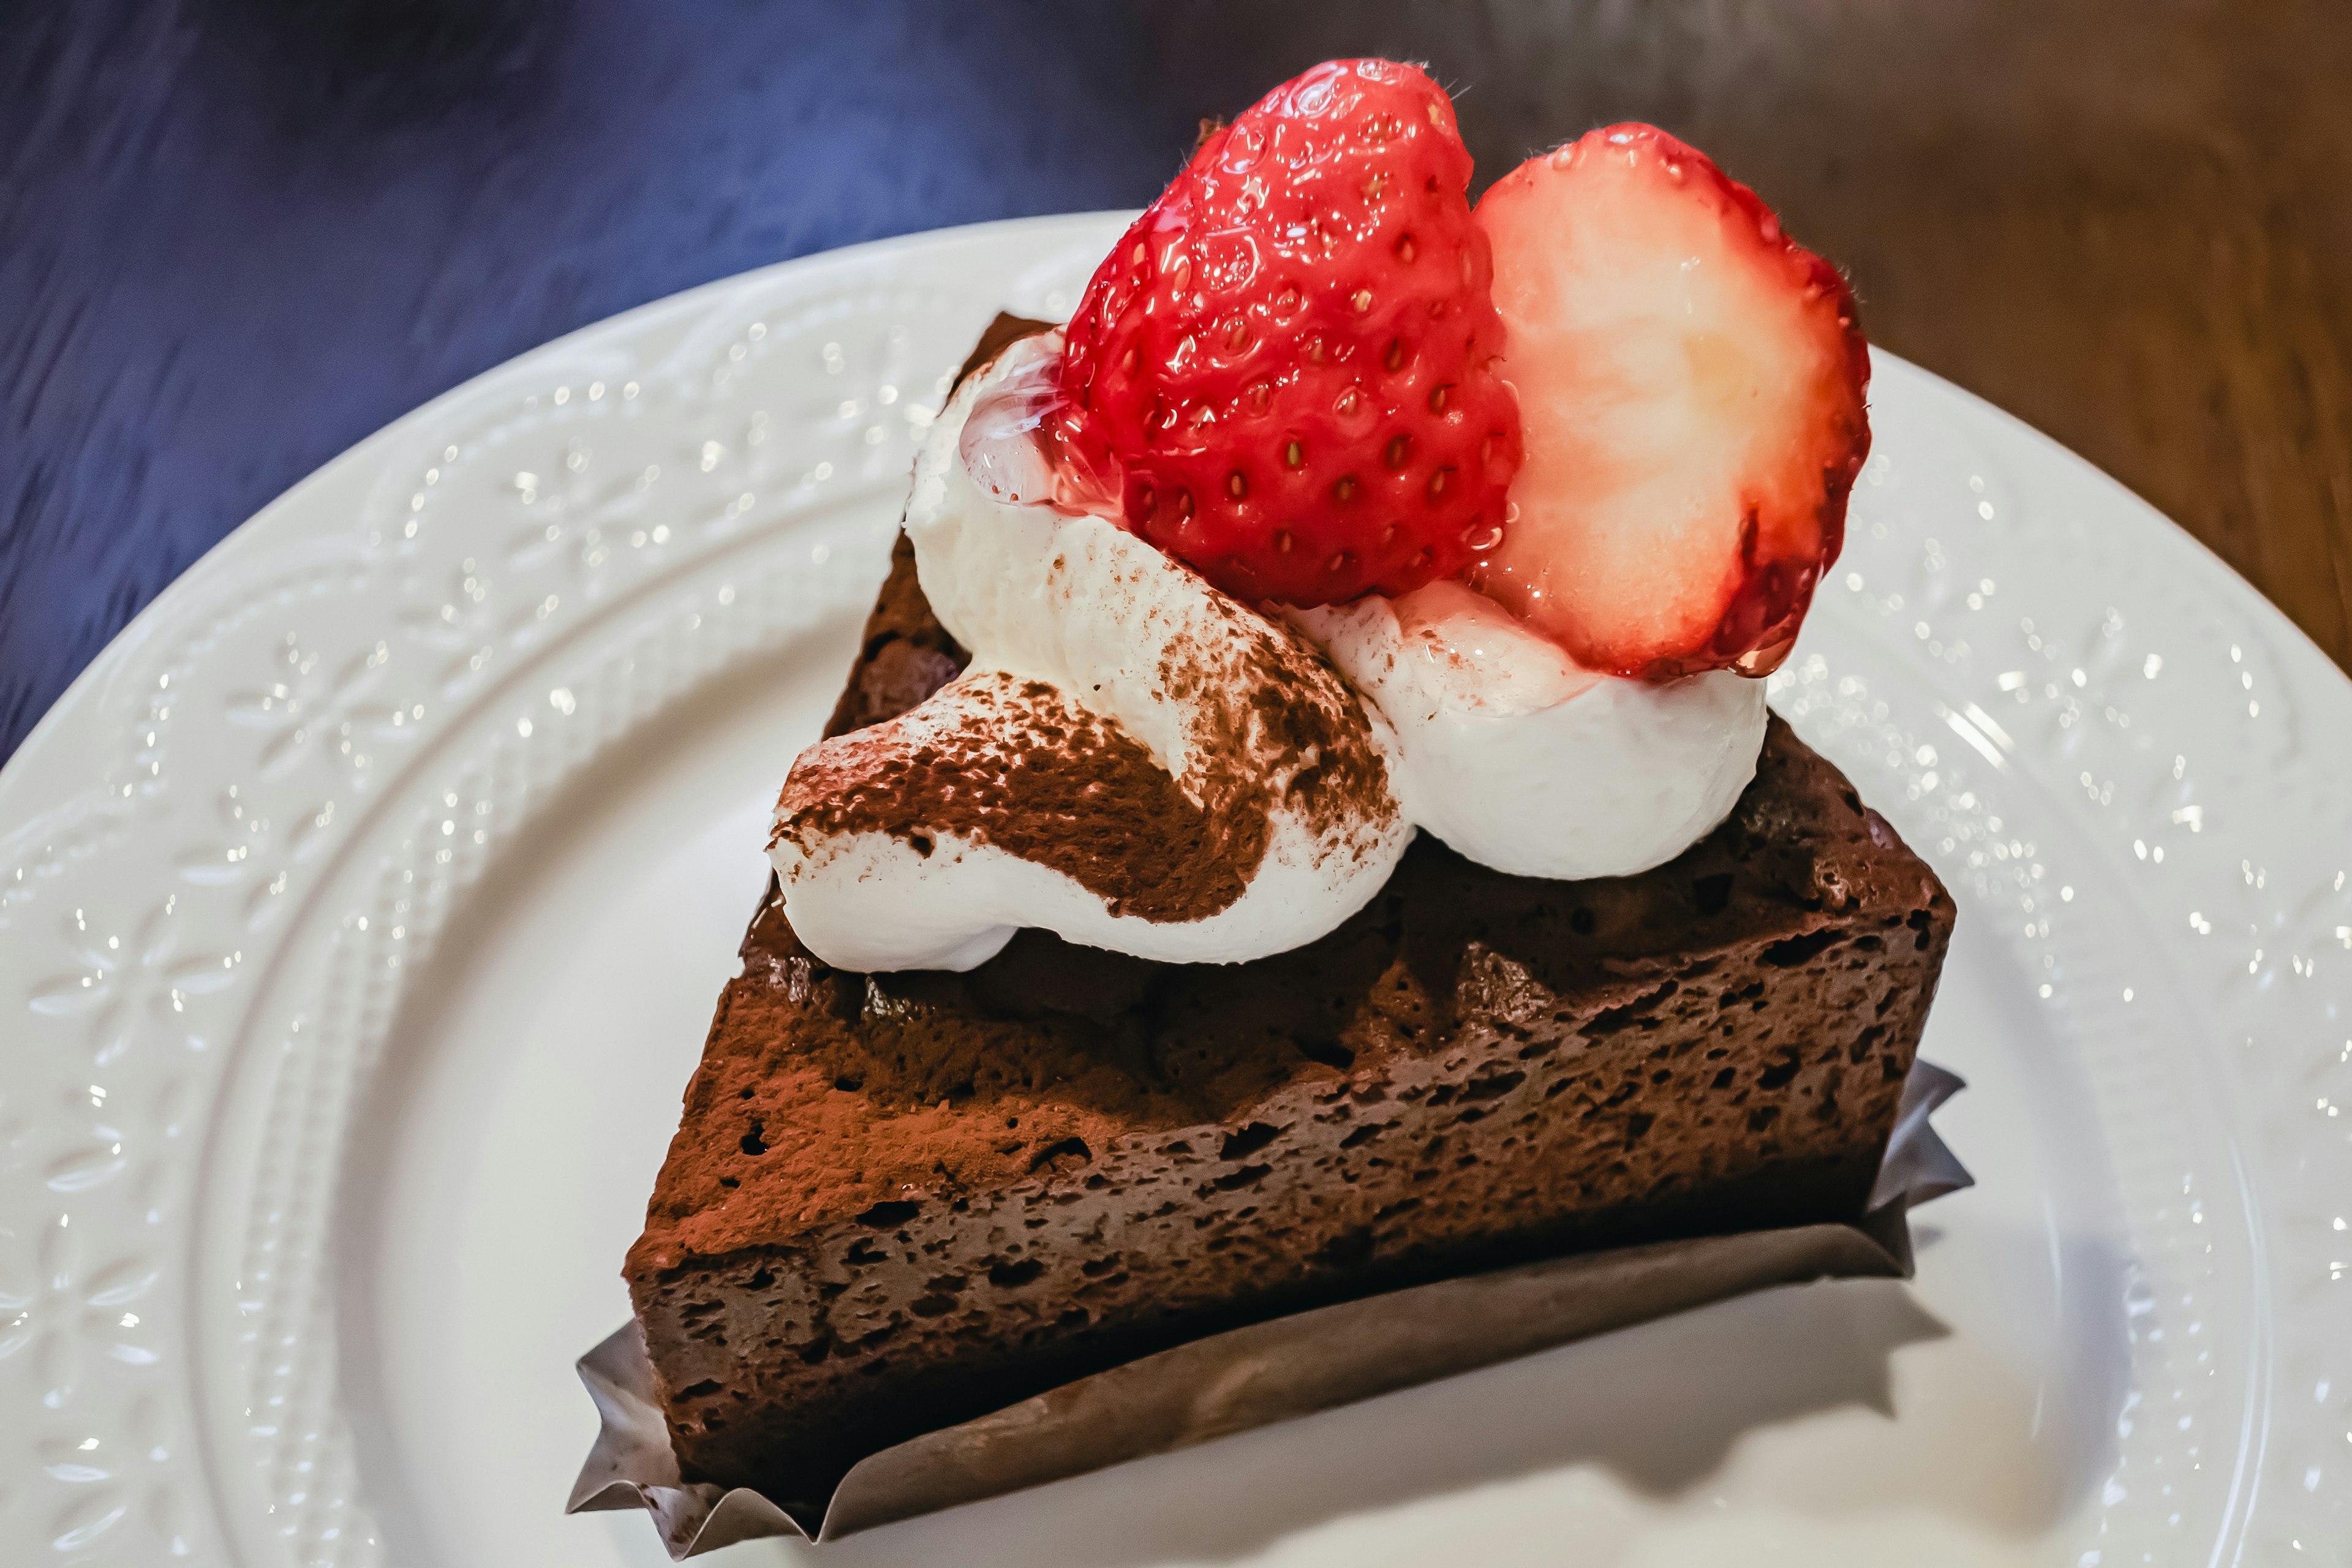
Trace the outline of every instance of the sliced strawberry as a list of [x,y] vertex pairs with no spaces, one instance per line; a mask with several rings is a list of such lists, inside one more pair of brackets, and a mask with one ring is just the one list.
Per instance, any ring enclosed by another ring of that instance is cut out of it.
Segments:
[[1852,292],[1832,265],[1791,241],[1764,203],[1694,149],[1653,126],[1610,126],[1524,164],[1485,194],[1475,219],[1493,246],[1495,299],[1507,334],[1502,374],[1516,386],[1528,457],[1511,489],[1508,534],[1472,578],[1595,669],[1662,679],[1727,666],[1763,674],[1784,658],[1821,575],[1840,552],[1848,492],[1868,451],[1866,352]]
[[1489,292],[1488,252],[1465,201],[1471,166],[1445,93],[1415,67],[1372,59],[1325,63],[1287,83],[1206,140],[1189,164],[1099,268],[1068,328],[1060,381],[1066,403],[1048,426],[1081,470],[1117,472],[1126,524],[1237,596],[1313,606],[1374,591],[1398,594],[1455,573],[1500,536],[1507,487],[1519,459],[1518,422],[1509,394],[1491,367],[1501,339]]

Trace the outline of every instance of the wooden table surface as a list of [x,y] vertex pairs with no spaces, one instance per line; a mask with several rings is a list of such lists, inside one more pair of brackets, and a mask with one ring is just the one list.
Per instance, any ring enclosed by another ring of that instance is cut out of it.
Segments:
[[1180,163],[1198,116],[1229,114],[1319,58],[1374,53],[1424,60],[1452,89],[1485,178],[1601,121],[1645,118],[1694,141],[1780,209],[1793,233],[1850,269],[1871,336],[2051,433],[2179,521],[2273,599],[2341,665],[2352,664],[2352,14],[2348,0],[995,0],[978,9],[918,0],[728,8],[630,0],[565,8],[546,0],[23,0],[0,6],[0,759],[131,614],[222,533],[338,450],[468,375],[593,319],[714,277],[830,245],[991,216],[1144,203]]

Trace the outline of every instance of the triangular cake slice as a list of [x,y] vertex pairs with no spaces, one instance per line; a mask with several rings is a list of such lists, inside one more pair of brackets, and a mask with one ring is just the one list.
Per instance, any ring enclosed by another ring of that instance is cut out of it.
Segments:
[[[688,1478],[759,1488],[780,1503],[813,1506],[865,1454],[1203,1333],[1417,1281],[1593,1246],[1861,1217],[1935,989],[1955,913],[1942,885],[1838,772],[1773,719],[1753,783],[1719,828],[1671,863],[1633,877],[1578,882],[1514,879],[1467,862],[1424,834],[1370,906],[1313,945],[1241,965],[1162,965],[1026,931],[974,971],[862,974],[828,968],[798,942],[772,888],[745,936],[626,1272],[677,1456]],[[902,713],[955,675],[966,656],[929,612],[903,536],[832,724],[835,733]],[[975,363],[1031,324],[999,319]]]

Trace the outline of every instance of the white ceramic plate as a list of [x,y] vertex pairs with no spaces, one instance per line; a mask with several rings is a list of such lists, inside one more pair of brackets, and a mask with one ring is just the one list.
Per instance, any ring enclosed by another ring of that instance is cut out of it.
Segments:
[[[1062,314],[1121,220],[1095,215],[971,228],[843,251],[718,284],[589,329],[479,379],[362,444],[251,521],[160,598],[75,686],[0,776],[0,1552],[6,1562],[465,1564],[663,1561],[642,1516],[559,1514],[596,1421],[570,1363],[627,1313],[618,1272],[763,868],[765,805],[832,700],[883,563],[915,440],[973,334],[998,306]],[[1925,1213],[1918,1280],[1783,1289],[1340,1412],[859,1537],[823,1553],[837,1563],[1578,1562],[1581,1564],[2342,1562],[2352,1539],[2351,1025],[2338,1016],[2352,963],[2352,688],[2273,610],[2175,528],[2077,459],[1930,375],[1878,355],[1875,445],[1842,559],[1773,699],[1939,868],[1963,913],[1925,1049],[1975,1083],[1938,1122],[1982,1184]]]

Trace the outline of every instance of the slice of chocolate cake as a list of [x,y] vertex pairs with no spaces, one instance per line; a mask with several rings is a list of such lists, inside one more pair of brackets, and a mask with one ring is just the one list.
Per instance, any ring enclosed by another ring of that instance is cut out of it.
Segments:
[[[688,1478],[757,1488],[785,1506],[814,1509],[864,1455],[1175,1342],[1313,1305],[1579,1247],[1861,1216],[1935,988],[1955,910],[1937,879],[1836,772],[1774,719],[1753,782],[1726,823],[1672,863],[1634,877],[1577,883],[1511,878],[1467,862],[1424,835],[1370,906],[1311,946],[1240,965],[1160,965],[1027,931],[974,971],[862,974],[830,969],[798,942],[772,889],[747,935],[626,1271],[677,1458]],[[903,537],[834,723],[835,732],[894,716],[952,677],[964,655],[929,613]]]

